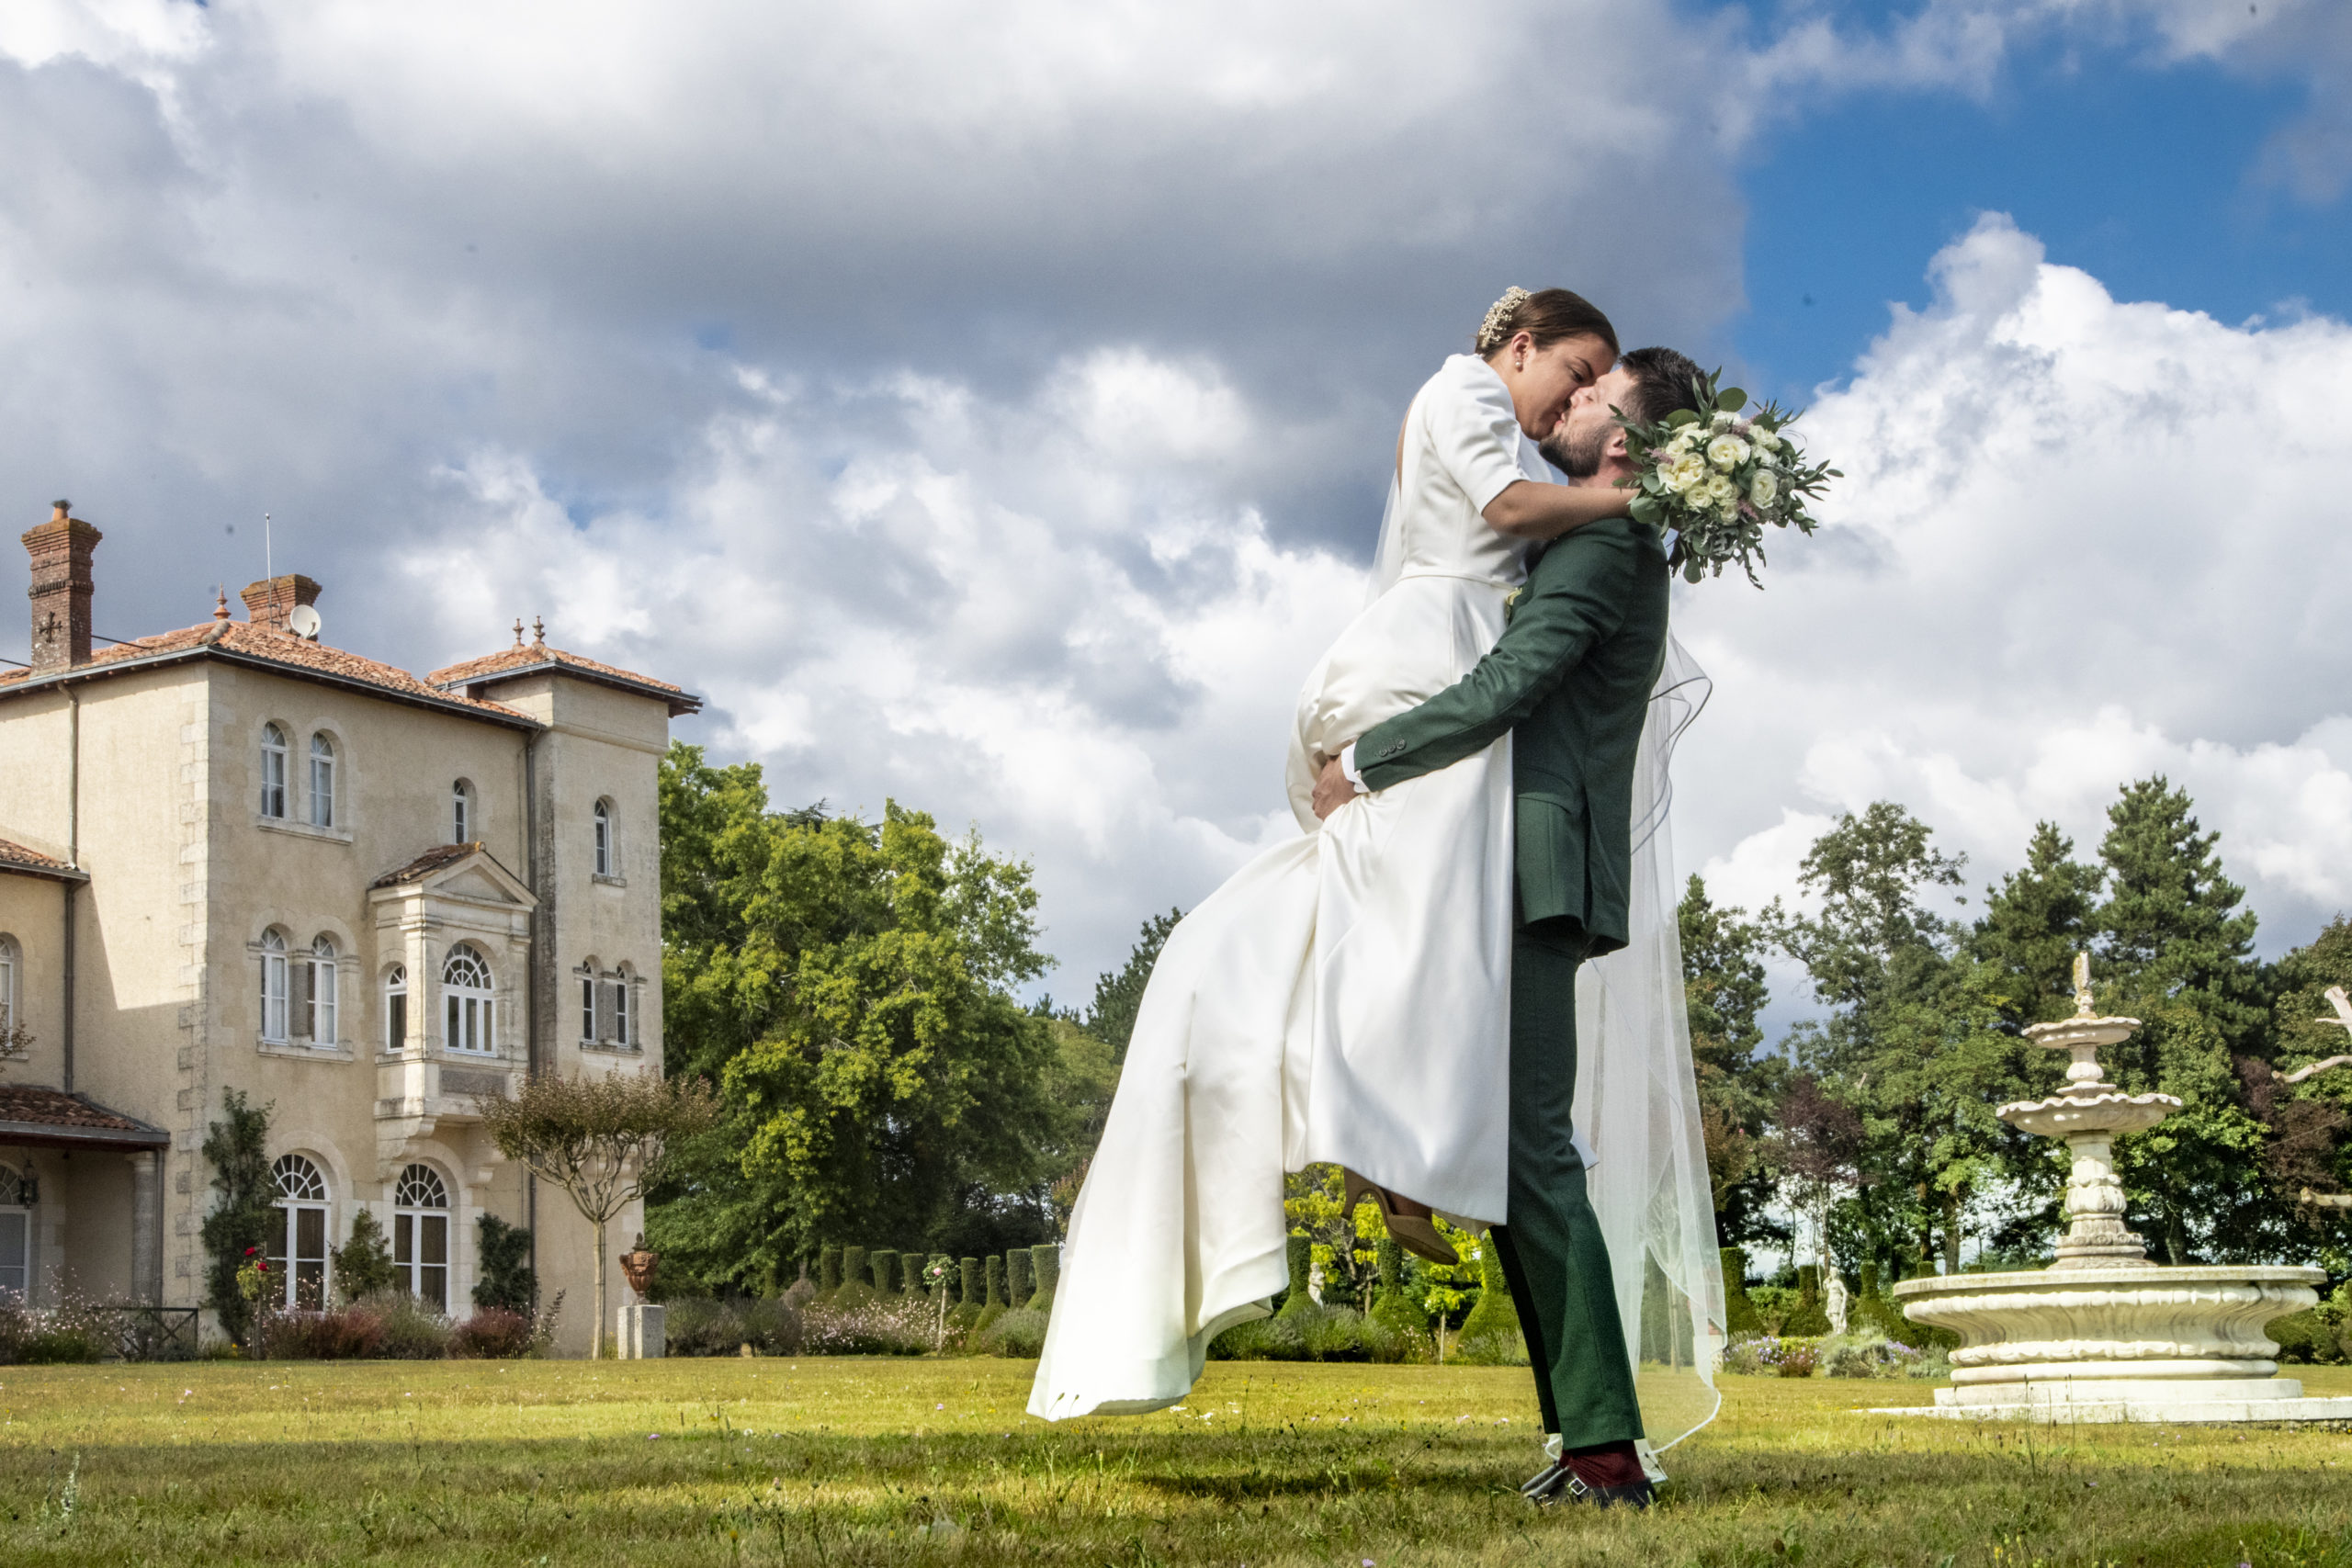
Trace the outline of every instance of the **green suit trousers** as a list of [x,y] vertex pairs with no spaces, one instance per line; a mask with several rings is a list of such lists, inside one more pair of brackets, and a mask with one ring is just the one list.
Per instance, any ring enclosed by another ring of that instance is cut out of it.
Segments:
[[1510,1223],[1491,1230],[1528,1348],[1545,1429],[1571,1450],[1644,1437],[1607,1249],[1587,1193],[1585,1165],[1572,1144],[1577,1058],[1576,976],[1590,941],[1571,926],[1569,935],[1523,928],[1515,938],[1511,981],[1508,1201]]

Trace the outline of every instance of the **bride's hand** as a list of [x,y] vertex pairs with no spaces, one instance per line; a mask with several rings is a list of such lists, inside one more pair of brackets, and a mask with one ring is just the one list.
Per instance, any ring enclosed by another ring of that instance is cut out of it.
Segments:
[[1312,795],[1312,807],[1317,818],[1326,820],[1340,807],[1355,797],[1357,791],[1339,759],[1335,757],[1323,760]]

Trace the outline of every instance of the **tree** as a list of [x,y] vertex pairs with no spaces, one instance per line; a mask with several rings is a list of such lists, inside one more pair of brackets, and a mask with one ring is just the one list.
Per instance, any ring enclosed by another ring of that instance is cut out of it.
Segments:
[[1168,937],[1183,916],[1182,909],[1172,908],[1165,914],[1151,917],[1143,923],[1138,940],[1123,968],[1098,977],[1092,1002],[1084,1021],[1085,1030],[1110,1047],[1114,1064],[1124,1064],[1139,1007],[1159,955]]
[[604,1354],[609,1221],[643,1194],[647,1182],[658,1174],[667,1145],[707,1130],[719,1119],[720,1107],[705,1082],[664,1079],[648,1075],[616,1073],[599,1078],[542,1075],[526,1079],[519,1094],[487,1096],[481,1101],[483,1128],[503,1155],[563,1190],[593,1226],[594,1257],[593,1356]]
[[1790,1037],[1798,1064],[1817,1077],[1820,1093],[1856,1112],[1862,1126],[1853,1180],[1866,1200],[1852,1210],[1856,1234],[1876,1261],[1926,1256],[1939,1233],[1947,1269],[1957,1269],[1970,1204],[2004,1169],[2016,1135],[1993,1115],[1993,1107],[2029,1081],[2022,1045],[1997,1032],[1998,1014],[1983,994],[1980,976],[1958,953],[1961,927],[1928,902],[1937,889],[1959,886],[1964,862],[1935,849],[1930,829],[1893,802],[1877,802],[1858,817],[1849,813],[1814,844],[1801,865],[1800,882],[1821,904],[1817,916],[1792,916],[1775,900],[1759,921],[1772,940],[1805,965],[1817,997],[1834,1010],[1825,1023],[1801,1026]]
[[2028,847],[2026,865],[1986,890],[1985,911],[1967,938],[1970,954],[1992,968],[1987,997],[2000,1011],[2004,1025],[2017,1032],[2032,1023],[2060,1019],[2074,1012],[2073,961],[2088,945],[2105,874],[2099,867],[2073,861],[2074,844],[2053,823],[2039,822]]
[[345,1246],[332,1250],[335,1284],[345,1302],[350,1303],[375,1292],[393,1289],[398,1278],[382,1227],[372,1212],[362,1207],[354,1216],[350,1236]]
[[648,1233],[709,1287],[777,1277],[826,1239],[862,1235],[938,1251],[984,1253],[1051,1236],[1049,1187],[1066,1169],[1101,1077],[1010,994],[1043,974],[1028,864],[989,855],[976,835],[951,843],[925,815],[888,804],[879,823],[808,811],[770,813],[756,767],[708,768],[698,750],[679,745],[662,761],[667,1025],[672,1071],[714,1076],[728,1111],[720,1126],[695,1142],[653,1194]]
[[209,1122],[200,1152],[214,1169],[211,1185],[217,1200],[200,1225],[199,1236],[208,1255],[206,1303],[215,1310],[223,1331],[235,1340],[245,1339],[254,1306],[240,1291],[237,1276],[251,1252],[265,1246],[277,1195],[275,1179],[266,1152],[268,1123],[275,1103],[254,1108],[241,1090],[230,1089],[223,1091],[224,1121]]
[[535,1272],[529,1265],[532,1234],[529,1229],[509,1224],[492,1214],[482,1213],[478,1221],[480,1279],[471,1292],[475,1307],[501,1309],[528,1317],[534,1310],[537,1290]]
[[2163,1123],[2117,1143],[2118,1168],[2132,1203],[2170,1263],[2182,1264],[2201,1254],[2239,1258],[2256,1253],[2277,1217],[2247,1203],[2246,1175],[2259,1166],[2266,1131],[2248,1109],[2239,1059],[2266,1054],[2267,978],[2252,953],[2256,917],[2239,908],[2244,891],[2225,876],[2217,850],[2219,834],[2201,832],[2188,796],[2159,776],[2127,784],[2109,812],[2109,827],[2099,850],[2110,893],[2095,916],[2103,961],[2102,1007],[2144,1020],[2135,1037],[2110,1052],[2109,1076],[2131,1092],[2158,1091],[2181,1097],[2184,1107]]
[[1767,1131],[1786,1074],[1786,1062],[1776,1055],[1759,1055],[1764,1034],[1758,1018],[1769,998],[1761,956],[1768,944],[1763,931],[1738,908],[1713,906],[1701,876],[1691,875],[1678,910],[1689,1026],[1718,1233],[1726,1244],[1768,1237],[1784,1240],[1785,1232],[1767,1216],[1776,1181],[1768,1156]]
[[2278,962],[2270,1033],[2274,1059],[2250,1086],[2249,1108],[2266,1128],[2265,1172],[2292,1223],[2289,1234],[2298,1241],[2316,1240],[2332,1275],[2352,1271],[2352,1228],[2343,1209],[2301,1201],[2306,1190],[2317,1197],[2352,1192],[2352,1069],[2338,1060],[2352,1050],[2352,1036],[2329,993],[2352,987],[2352,921],[2338,914],[2310,944],[2291,951]]

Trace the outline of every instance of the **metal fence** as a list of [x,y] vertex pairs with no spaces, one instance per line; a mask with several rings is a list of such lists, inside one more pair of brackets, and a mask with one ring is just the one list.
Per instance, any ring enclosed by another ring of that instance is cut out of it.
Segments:
[[187,1360],[196,1358],[199,1346],[199,1309],[193,1307],[171,1307],[140,1304],[112,1304],[106,1308],[116,1350],[126,1360],[149,1361]]

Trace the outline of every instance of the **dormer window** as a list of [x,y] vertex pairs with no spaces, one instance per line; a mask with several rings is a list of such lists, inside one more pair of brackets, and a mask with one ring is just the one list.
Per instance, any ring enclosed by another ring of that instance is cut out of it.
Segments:
[[260,761],[261,782],[258,809],[262,817],[283,819],[287,815],[288,747],[285,732],[275,723],[266,725],[262,732]]
[[309,818],[311,827],[332,829],[335,824],[336,762],[334,747],[325,733],[312,735],[310,744]]
[[608,800],[598,800],[594,809],[594,874],[601,876],[616,875],[612,807]]

